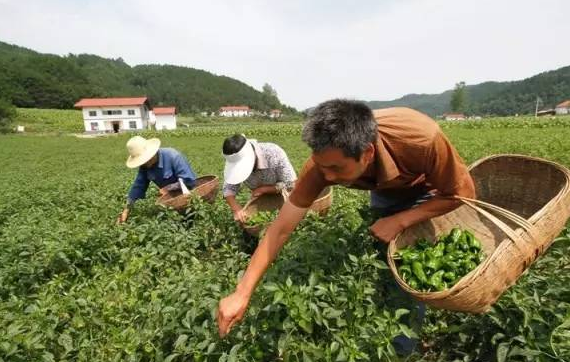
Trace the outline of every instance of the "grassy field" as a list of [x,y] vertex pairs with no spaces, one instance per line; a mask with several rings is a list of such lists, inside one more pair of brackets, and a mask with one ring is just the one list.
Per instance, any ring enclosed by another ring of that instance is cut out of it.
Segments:
[[[125,201],[126,192],[136,173],[124,167],[126,135],[88,139],[69,136],[0,136],[0,315],[0,361],[323,361],[398,361],[390,342],[393,337],[408,330],[402,321],[407,311],[383,291],[392,278],[383,259],[379,257],[358,210],[366,208],[367,194],[335,187],[333,211],[326,217],[304,220],[258,289],[245,320],[224,341],[218,338],[214,315],[219,299],[231,291],[250,258],[243,250],[243,237],[221,197],[213,204],[196,204],[195,224],[188,228],[177,213],[154,206],[155,188],[137,206],[127,225],[119,226],[113,224]],[[425,347],[409,361],[570,361],[570,230],[566,230],[544,256],[505,294],[490,312],[479,317],[430,309],[421,336]],[[552,122],[514,119],[461,124],[447,123],[441,125],[467,162],[495,153],[518,153],[547,158],[570,167],[570,122],[558,119]],[[223,137],[237,131],[282,145],[298,170],[310,151],[300,140],[300,125],[243,125],[222,125],[214,130],[201,126],[160,136],[165,147],[174,147],[186,154],[197,174],[222,174],[223,166],[220,150]]]

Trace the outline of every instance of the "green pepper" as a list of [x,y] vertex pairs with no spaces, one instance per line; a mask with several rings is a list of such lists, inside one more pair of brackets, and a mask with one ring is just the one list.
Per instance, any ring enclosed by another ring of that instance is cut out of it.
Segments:
[[442,242],[438,242],[435,247],[435,250],[438,255],[442,256],[444,254],[446,245]]
[[482,248],[480,241],[473,237],[469,241],[469,247],[474,250],[481,250],[481,246]]
[[482,262],[484,259],[485,261],[485,256],[482,252],[478,253],[476,259],[475,259],[478,264]]
[[456,279],[456,275],[455,272],[449,271],[444,273],[443,278],[444,279],[450,282],[452,282]]
[[461,261],[465,259],[465,254],[463,251],[457,250],[456,251],[450,254],[449,254],[452,259],[452,260],[457,261]]
[[450,233],[449,236],[451,240],[451,242],[456,243],[459,241],[462,235],[462,231],[461,230],[457,228],[453,228]]
[[398,270],[399,275],[402,276],[403,279],[405,279],[409,276],[413,274],[409,265],[402,265]]
[[442,257],[442,255],[438,255],[439,253],[433,248],[429,248],[431,249],[427,249],[424,253],[426,258],[426,260],[438,258]]
[[437,290],[440,291],[445,289],[445,286],[442,279],[445,273],[442,269],[434,274],[429,278],[428,284],[432,286]]
[[467,251],[469,248],[471,237],[472,235],[465,231],[462,231],[458,241],[456,244],[456,248],[461,249],[459,250]]
[[419,252],[415,250],[409,249],[407,250],[406,250],[401,254],[402,260],[404,264],[409,264],[411,265],[413,261],[419,260],[421,256]]
[[414,275],[419,281],[423,283],[427,283],[427,277],[423,269],[423,267],[421,263],[415,260],[412,264],[412,270]]
[[466,266],[468,271],[469,272],[473,270],[477,267],[477,264],[476,263],[472,261],[468,261]]
[[423,265],[426,269],[430,269],[434,271],[438,271],[442,266],[442,260],[439,258],[431,258],[433,259],[428,259],[426,263]]
[[413,277],[411,277],[407,282],[408,285],[411,289],[418,290],[419,287],[419,283],[417,279]]
[[447,253],[451,253],[456,250],[456,248],[455,244],[451,243],[446,243],[445,246],[445,252]]
[[446,261],[448,262],[444,262],[444,269],[448,271],[454,271],[458,270],[460,266],[458,262],[454,261]]

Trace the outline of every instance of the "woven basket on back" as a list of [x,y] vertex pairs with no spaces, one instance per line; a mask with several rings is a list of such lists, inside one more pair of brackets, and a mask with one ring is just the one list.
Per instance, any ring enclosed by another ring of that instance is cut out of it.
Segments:
[[[496,155],[479,160],[469,167],[475,183],[478,200],[459,198],[464,204],[452,212],[408,228],[389,244],[388,261],[396,280],[402,288],[416,299],[436,308],[473,313],[485,313],[509,287],[513,285],[534,260],[549,247],[553,240],[563,229],[570,214],[570,170],[560,165],[546,160],[520,155]],[[454,227],[471,230],[481,242],[486,259],[449,289],[441,292],[419,292],[410,288],[398,275],[394,258],[396,251],[408,245],[413,245],[418,238],[433,240],[441,233],[447,233]]]
[[218,192],[219,186],[219,180],[217,176],[211,175],[203,176],[196,179],[196,186],[187,194],[182,194],[182,190],[177,190],[173,192],[170,192],[158,198],[155,204],[167,207],[171,207],[177,210],[182,210],[187,207],[190,197],[198,196],[210,203],[213,203]]
[[[244,212],[247,218],[251,217],[257,213],[263,211],[270,211],[279,210],[287,199],[288,197],[288,192],[284,190],[279,194],[265,194],[257,198],[251,198],[244,207]],[[332,187],[326,187],[319,195],[310,207],[308,211],[313,211],[321,215],[326,214],[332,204]],[[244,225],[244,230],[254,236],[258,236],[265,225],[248,226]]]

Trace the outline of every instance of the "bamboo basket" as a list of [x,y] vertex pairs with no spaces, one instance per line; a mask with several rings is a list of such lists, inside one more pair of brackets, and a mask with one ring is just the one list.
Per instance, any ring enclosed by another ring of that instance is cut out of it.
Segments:
[[[469,168],[475,184],[478,199],[457,198],[464,204],[451,212],[406,229],[390,243],[388,253],[388,264],[398,284],[417,300],[436,308],[473,313],[485,313],[499,298],[551,244],[554,239],[563,229],[570,215],[570,170],[556,163],[537,158],[520,155],[494,155],[477,161]],[[438,292],[421,292],[411,289],[398,275],[394,258],[396,251],[408,245],[413,245],[418,238],[433,240],[441,233],[448,233],[454,226],[470,230],[481,242],[486,259],[449,289]]]
[[[287,199],[289,194],[285,189],[280,194],[265,194],[257,198],[250,199],[244,207],[244,211],[246,218],[250,218],[258,212],[280,210]],[[326,215],[332,204],[332,187],[326,187],[319,195],[317,199],[310,206],[309,210],[317,213],[320,215]],[[254,236],[258,236],[265,226],[265,225],[248,226],[244,225],[244,230]]]
[[174,208],[174,209],[179,211],[187,208],[190,198],[198,196],[207,202],[213,203],[217,195],[219,188],[219,180],[217,176],[211,175],[203,176],[196,179],[196,186],[187,193],[183,193],[182,189],[171,192],[159,197],[156,202],[157,205]]

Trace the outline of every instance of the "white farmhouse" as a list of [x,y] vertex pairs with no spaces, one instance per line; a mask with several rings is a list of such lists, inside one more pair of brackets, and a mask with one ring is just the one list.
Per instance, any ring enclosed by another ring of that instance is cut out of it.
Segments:
[[465,120],[466,118],[464,114],[460,113],[447,113],[443,115],[444,120],[449,121]]
[[280,118],[282,115],[282,111],[278,109],[274,109],[272,110],[271,110],[269,115],[271,119],[272,118]]
[[251,114],[251,109],[247,106],[224,106],[226,107],[221,107],[219,110],[219,115],[223,117],[241,117],[250,116]]
[[555,113],[558,115],[563,115],[570,114],[570,99],[559,104],[555,107]]
[[149,120],[149,103],[147,97],[135,97],[131,98],[89,98],[82,99],[73,106],[76,108],[82,108],[85,130],[86,133],[117,133],[123,131],[130,131],[147,129]]
[[151,118],[154,118],[154,126],[156,130],[174,130],[177,128],[176,111],[176,107],[155,107],[151,112]]

